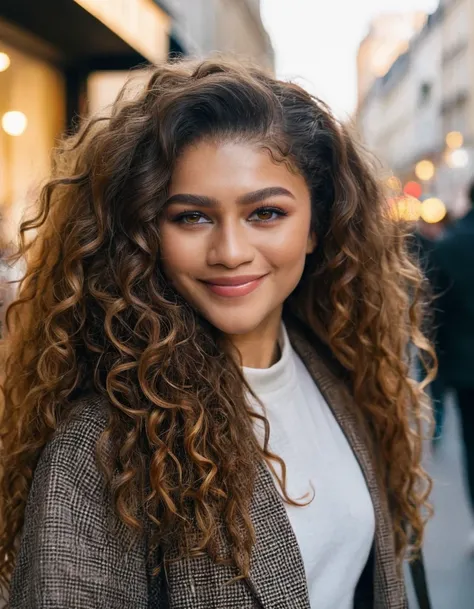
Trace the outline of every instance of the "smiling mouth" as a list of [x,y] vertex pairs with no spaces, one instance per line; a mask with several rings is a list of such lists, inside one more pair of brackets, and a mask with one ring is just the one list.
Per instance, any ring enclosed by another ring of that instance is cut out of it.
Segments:
[[261,276],[245,276],[233,278],[218,278],[202,282],[211,292],[219,296],[228,298],[233,297],[241,297],[249,294],[259,287],[267,275],[263,275]]

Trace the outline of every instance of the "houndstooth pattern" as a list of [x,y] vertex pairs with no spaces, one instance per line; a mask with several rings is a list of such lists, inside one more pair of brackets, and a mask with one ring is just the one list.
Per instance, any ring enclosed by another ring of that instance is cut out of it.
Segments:
[[[106,406],[100,398],[91,398],[82,405],[74,419],[60,429],[44,450],[36,470],[28,502],[20,549],[11,585],[10,609],[306,609],[310,608],[304,568],[296,539],[287,517],[285,508],[266,466],[259,468],[251,510],[256,536],[249,580],[228,584],[236,574],[231,566],[217,566],[206,556],[172,563],[166,571],[166,582],[151,578],[150,568],[147,564],[145,541],[132,543],[127,531],[115,516],[95,460],[95,445],[107,421]],[[392,530],[387,505],[377,483],[370,452],[353,414],[351,397],[315,349],[298,330],[289,328],[290,339],[331,407],[356,454],[368,485],[376,514],[375,557],[372,573],[374,604],[356,603],[357,609],[407,609],[404,584],[397,574]]]
[[[46,447],[37,466],[27,505],[25,521],[16,568],[12,579],[10,601],[12,609],[41,608],[45,609],[131,607],[144,608],[148,606],[146,573],[143,548],[128,553],[126,547],[127,533],[114,518],[99,471],[95,465],[95,444],[107,420],[100,400],[94,399],[87,403],[73,422],[57,434]],[[117,534],[113,534],[112,524],[116,526]]]

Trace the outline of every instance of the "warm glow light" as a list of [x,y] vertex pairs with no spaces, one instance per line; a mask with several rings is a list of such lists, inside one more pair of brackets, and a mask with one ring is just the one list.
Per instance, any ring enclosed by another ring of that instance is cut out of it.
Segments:
[[438,198],[433,197],[425,200],[421,205],[421,217],[426,223],[434,224],[441,221],[445,217],[447,212],[445,204]]
[[399,179],[395,176],[391,176],[386,180],[386,184],[389,189],[397,193],[401,192],[401,183]]
[[461,148],[456,150],[452,150],[446,157],[446,161],[449,166],[453,168],[463,168],[467,166],[469,162],[469,155],[466,149]]
[[19,136],[23,134],[27,126],[27,120],[26,116],[22,112],[16,111],[9,111],[3,115],[1,123],[3,128],[6,133],[12,136]]
[[10,57],[6,53],[2,52],[0,52],[0,72],[2,72],[8,69],[11,63]]
[[463,136],[460,132],[456,131],[452,131],[446,135],[446,145],[451,149],[457,149],[462,147],[464,140]]
[[393,199],[392,205],[393,217],[397,220],[402,221],[415,222],[420,218],[421,212],[421,204],[419,200],[414,197],[408,196]]
[[405,195],[410,196],[417,198],[421,197],[422,191],[422,186],[418,183],[414,181],[410,181],[405,184],[403,191]]
[[423,181],[427,181],[433,178],[435,172],[435,168],[432,162],[428,160],[423,160],[416,164],[415,173],[418,178]]

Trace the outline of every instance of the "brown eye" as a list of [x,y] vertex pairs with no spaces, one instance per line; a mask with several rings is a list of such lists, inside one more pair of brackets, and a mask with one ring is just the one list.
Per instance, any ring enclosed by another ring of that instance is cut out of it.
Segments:
[[288,214],[285,211],[279,208],[271,207],[262,207],[254,211],[251,216],[251,221],[255,222],[268,223],[272,222]]
[[188,224],[197,224],[201,218],[200,214],[196,214],[188,214],[182,219]]
[[200,212],[196,212],[190,211],[192,212],[184,212],[179,214],[172,220],[178,224],[187,225],[195,225],[199,224],[208,223],[209,219]]
[[256,212],[256,215],[259,220],[266,221],[272,219],[273,215],[275,212],[271,210],[260,210]]

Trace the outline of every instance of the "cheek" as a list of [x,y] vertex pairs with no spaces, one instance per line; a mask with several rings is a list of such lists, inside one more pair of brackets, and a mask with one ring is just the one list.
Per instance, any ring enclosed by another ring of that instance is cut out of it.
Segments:
[[267,246],[267,255],[276,267],[285,267],[290,268],[296,266],[300,267],[305,262],[308,243],[309,223],[301,222],[287,227],[287,230],[278,233],[274,235],[271,241]]
[[173,227],[164,227],[161,232],[161,262],[166,273],[171,277],[177,274],[189,271],[197,264],[200,258],[199,247],[199,243],[185,235],[173,229]]
[[273,254],[273,258],[275,266],[290,273],[292,272],[298,272],[303,268],[306,257],[306,249],[301,247],[301,244],[296,244],[293,242],[289,242],[276,249]]

